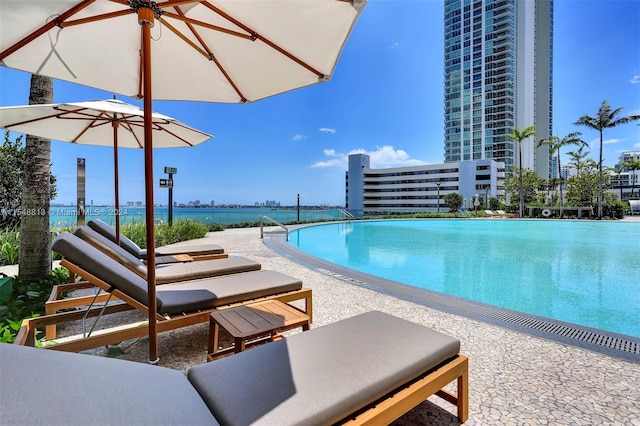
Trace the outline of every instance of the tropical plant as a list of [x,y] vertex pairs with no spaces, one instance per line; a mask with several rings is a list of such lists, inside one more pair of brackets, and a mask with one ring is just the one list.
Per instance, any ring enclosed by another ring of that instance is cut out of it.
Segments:
[[620,219],[624,218],[624,211],[629,207],[626,203],[614,199],[605,201],[603,211],[603,215],[616,219]]
[[8,227],[0,230],[0,265],[12,265],[17,263],[19,248],[19,234],[16,227],[12,228]]
[[23,276],[19,275],[13,278],[12,294],[9,300],[4,300],[0,301],[0,342],[13,342],[23,319],[30,318],[45,314],[45,303],[48,299],[51,293],[53,286],[68,282],[69,276],[69,272],[64,268],[56,268],[49,274],[43,278],[36,280],[28,280]]
[[586,206],[593,206],[597,200],[598,194],[598,173],[597,164],[594,159],[589,158],[585,159],[581,159],[572,164],[578,170],[577,174],[568,178],[567,183],[567,203],[571,205]]
[[[155,240],[157,245],[160,246],[204,237],[209,230],[209,225],[193,220],[186,219],[175,221],[171,227],[167,223],[155,224]],[[137,223],[126,223],[121,226],[121,233],[130,239],[142,248],[146,248],[146,228],[143,222]]]
[[22,136],[18,137],[15,141],[11,141],[8,129],[4,136],[4,142],[0,147],[0,227],[12,227],[19,223],[20,215],[19,216],[21,198],[22,182],[22,177],[24,161],[24,149],[22,145]]
[[635,158],[631,158],[620,165],[629,172],[629,177],[631,184],[631,189],[630,198],[634,197],[634,192],[636,180],[635,175],[636,177],[636,171],[640,169],[640,160]]
[[463,197],[461,194],[457,193],[448,193],[443,197],[445,204],[449,209],[452,212],[457,212],[460,208],[462,205],[463,201]]
[[[26,139],[23,181],[24,183],[21,207],[19,265],[19,273],[29,281],[34,281],[48,276],[51,271],[51,237],[49,219],[50,196],[51,192],[49,175],[51,175],[50,150],[50,139],[27,135]],[[53,79],[33,74],[31,78],[29,104],[47,104],[53,102]]]
[[604,180],[603,171],[603,145],[604,141],[603,136],[605,129],[619,126],[633,121],[640,120],[640,115],[629,116],[625,117],[619,117],[623,108],[618,108],[614,110],[605,99],[602,103],[595,116],[582,115],[575,124],[585,126],[598,131],[600,137],[598,169],[598,219],[602,219],[603,209]]
[[595,160],[586,157],[589,155],[590,151],[584,151],[585,146],[581,146],[577,151],[571,151],[566,154],[572,159],[568,164],[576,169],[577,176],[580,176],[581,169],[592,166],[596,166]]
[[[14,141],[10,140],[10,131],[5,131],[4,137],[4,141],[0,146],[0,228],[12,228],[19,225],[21,217],[21,200],[24,187],[23,180],[25,157],[25,147],[22,141],[22,136],[18,136]],[[49,178],[51,191],[50,199],[54,199],[57,193],[56,178],[54,175],[50,174]]]
[[510,127],[511,133],[504,135],[509,139],[518,143],[518,151],[519,187],[519,217],[522,218],[524,210],[524,202],[523,179],[522,154],[522,142],[536,134],[534,126],[528,126],[521,130],[514,126]]
[[564,204],[562,182],[560,149],[570,145],[585,146],[589,145],[581,139],[580,140],[581,132],[573,132],[561,138],[557,136],[552,136],[547,139],[540,140],[536,147],[549,146],[550,155],[557,154],[559,190],[560,203],[561,207],[560,212],[560,219],[563,215],[563,209]]
[[[509,177],[505,182],[505,189],[512,199],[516,197],[522,202],[522,205],[536,202],[538,189],[541,184],[541,180],[535,171],[528,169],[515,169],[516,174]],[[516,180],[515,176],[519,176]],[[524,206],[523,208],[523,216],[524,214]]]

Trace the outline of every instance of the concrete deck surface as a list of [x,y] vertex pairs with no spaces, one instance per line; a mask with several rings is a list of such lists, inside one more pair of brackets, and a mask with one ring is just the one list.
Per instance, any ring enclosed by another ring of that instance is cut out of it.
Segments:
[[[380,310],[432,328],[460,339],[463,353],[470,358],[470,396],[468,425],[640,425],[640,365],[586,350],[550,341],[436,310],[357,286],[303,266],[273,252],[264,243],[257,228],[243,228],[211,233],[206,238],[188,243],[214,243],[223,246],[228,254],[243,256],[261,263],[264,269],[276,270],[302,279],[305,286],[313,289],[314,321],[312,328],[317,327],[370,310]],[[206,362],[207,323],[159,334],[160,365],[184,371],[192,366]],[[445,425],[458,424],[454,407],[434,396],[396,421],[393,425]],[[141,362],[148,360],[147,338],[134,342],[124,342],[125,353],[118,358]],[[123,313],[121,321],[145,320],[138,313]],[[106,355],[105,347],[88,352],[96,355]]]

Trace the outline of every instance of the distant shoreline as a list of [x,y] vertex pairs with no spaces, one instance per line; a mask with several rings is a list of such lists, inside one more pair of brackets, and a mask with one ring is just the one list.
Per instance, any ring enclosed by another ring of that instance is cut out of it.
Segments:
[[[259,222],[263,216],[282,223],[301,221],[305,222],[342,219],[346,217],[341,208],[308,207],[278,207],[203,207],[199,207],[173,207],[172,212],[172,220],[195,220],[206,223],[233,224]],[[85,222],[92,220],[99,219],[111,225],[115,225],[115,217],[118,216],[121,224],[145,222],[145,207],[121,207],[117,209],[112,206],[101,206],[93,205],[84,209],[84,216]],[[62,228],[77,225],[78,211],[77,206],[52,206],[49,211],[51,228]],[[156,222],[165,224],[168,220],[169,208],[156,206],[153,211]]]

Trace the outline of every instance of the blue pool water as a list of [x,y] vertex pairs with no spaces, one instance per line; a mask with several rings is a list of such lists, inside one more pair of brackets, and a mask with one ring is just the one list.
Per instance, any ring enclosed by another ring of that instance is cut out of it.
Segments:
[[[296,208],[264,208],[173,208],[173,217],[174,221],[189,219],[209,223],[231,224],[246,222],[259,222],[261,216],[265,215],[281,223],[285,223],[298,220]],[[137,207],[122,207],[118,209],[108,206],[90,206],[85,209],[85,221],[99,219],[113,226],[115,222],[114,213],[118,212],[120,216],[120,223],[145,223],[145,209]],[[50,223],[53,228],[72,227],[77,223],[77,214],[76,207],[51,207],[50,212]],[[299,221],[334,220],[344,218],[343,213],[337,209],[304,209],[300,210]],[[168,219],[168,207],[155,207],[154,212],[155,219],[166,222]]]
[[302,228],[290,233],[289,243],[308,254],[348,268],[414,286],[514,310],[609,331],[640,337],[640,224],[584,221],[468,220],[387,220],[329,224]]

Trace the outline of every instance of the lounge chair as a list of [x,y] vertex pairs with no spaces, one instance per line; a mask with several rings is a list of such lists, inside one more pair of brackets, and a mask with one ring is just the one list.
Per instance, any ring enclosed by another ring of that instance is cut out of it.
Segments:
[[[161,263],[156,259],[156,264],[162,263],[177,262],[184,261],[184,257],[187,256],[197,260],[211,258],[224,253],[224,249],[221,246],[212,244],[206,245],[178,246],[164,246],[155,248],[155,252],[156,258],[160,257]],[[92,229],[113,242],[117,243],[115,229],[99,219],[88,221],[87,225]],[[139,259],[146,259],[146,249],[142,249],[135,243],[124,235],[120,234],[120,246]]]
[[[186,281],[158,286],[156,290],[158,332],[164,331],[208,321],[211,311],[263,300],[275,299],[286,303],[296,300],[304,300],[304,310],[312,319],[312,290],[303,288],[301,280],[273,271],[261,270],[198,280]],[[69,233],[62,233],[53,242],[52,249],[64,257],[60,264],[74,274],[84,278],[89,286],[96,286],[107,293],[96,302],[106,302],[114,298],[123,302],[100,308],[91,306],[85,311],[54,313],[62,309],[90,305],[90,296],[48,302],[47,315],[23,322],[23,328],[16,339],[17,343],[32,345],[35,329],[39,327],[48,326],[47,336],[55,335],[55,330],[51,331],[51,326],[59,323],[132,309],[137,309],[148,315],[148,297],[146,280],[78,237]],[[54,345],[55,349],[78,351],[144,336],[148,331],[148,327],[142,324],[134,327],[87,337],[74,341]],[[76,289],[78,284],[69,284],[69,289]]]
[[485,215],[491,217],[495,217],[498,215],[495,213],[491,210],[484,210]]
[[[163,284],[242,272],[260,270],[261,264],[243,257],[231,256],[230,257],[192,262],[174,263],[159,265],[156,269],[156,284]],[[147,267],[144,262],[131,254],[125,249],[86,226],[82,225],[75,230],[74,234],[133,271],[141,277],[147,280]]]
[[513,218],[517,217],[517,215],[511,214],[508,213],[503,210],[496,210],[496,213],[502,217],[507,218]]
[[[180,372],[146,364],[79,354],[71,354],[0,344],[0,375],[4,383],[0,388],[0,406],[3,417],[15,423],[37,425],[55,422],[67,425],[100,423],[172,425],[177,424],[281,425],[306,424],[320,425],[341,424],[388,424],[435,394],[456,405],[458,421],[464,422],[468,416],[468,358],[459,353],[460,343],[457,339],[390,315],[374,311],[301,333],[226,358],[190,368],[186,379]],[[457,382],[457,395],[442,389],[453,381]],[[73,401],[72,409],[66,401]]]

